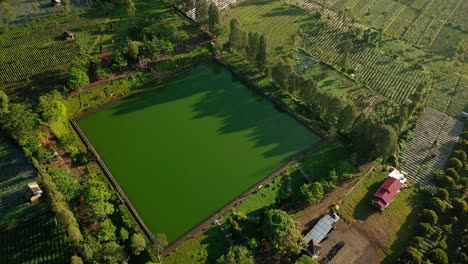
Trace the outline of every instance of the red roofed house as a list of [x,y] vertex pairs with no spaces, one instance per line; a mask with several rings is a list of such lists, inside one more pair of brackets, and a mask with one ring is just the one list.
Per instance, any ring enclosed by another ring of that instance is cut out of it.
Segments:
[[388,177],[384,182],[378,190],[371,199],[371,201],[372,205],[381,211],[382,211],[390,204],[402,187],[404,185],[397,179],[392,177]]

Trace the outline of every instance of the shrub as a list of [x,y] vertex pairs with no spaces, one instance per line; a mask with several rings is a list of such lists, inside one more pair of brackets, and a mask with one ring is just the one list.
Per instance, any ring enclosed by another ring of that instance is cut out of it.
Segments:
[[411,264],[421,264],[422,262],[422,256],[421,254],[416,248],[412,247],[408,247],[402,255],[400,259],[401,260],[400,263]]
[[461,161],[466,161],[467,159],[467,155],[465,151],[461,150],[455,150],[454,152],[453,150],[452,156],[455,158],[459,159]]
[[441,240],[441,242],[440,240],[437,246],[437,248],[439,248],[445,251],[448,247],[445,240]]
[[460,179],[460,177],[457,171],[453,168],[448,168],[445,173],[447,176],[452,177],[457,183]]
[[449,193],[446,189],[442,188],[438,188],[436,193],[436,197],[440,198],[441,200],[446,201],[449,199]]
[[455,181],[452,177],[444,175],[445,176],[440,176],[436,177],[436,180],[437,184],[445,188],[453,188],[451,187],[455,186]]
[[428,209],[424,209],[422,214],[423,220],[427,222],[434,225],[438,222],[438,217],[436,213],[432,210]]
[[136,233],[131,237],[130,246],[134,255],[139,255],[146,247],[146,241],[142,234]]
[[461,215],[466,213],[468,209],[468,206],[466,201],[460,198],[456,198],[452,200],[453,211],[458,215]]
[[429,237],[433,235],[435,233],[435,229],[428,223],[419,223],[416,227],[417,234],[421,236]]
[[119,236],[121,240],[122,241],[126,241],[129,237],[129,233],[126,229],[122,227],[120,230],[119,235]]
[[440,214],[444,213],[446,208],[446,206],[444,202],[439,198],[437,197],[432,197],[430,201],[430,208],[434,210],[436,212]]
[[430,261],[435,264],[448,264],[448,257],[446,253],[441,249],[437,248],[437,249],[432,250],[429,252],[427,256]]
[[83,264],[83,263],[82,259],[78,256],[75,255],[71,257],[71,262],[69,263],[74,264]]
[[410,242],[410,245],[416,248],[417,248],[422,244],[424,240],[423,238],[419,236],[416,236],[412,238]]
[[453,168],[458,171],[459,170],[463,167],[463,163],[457,158],[451,158],[448,163],[449,168],[450,167],[454,167]]

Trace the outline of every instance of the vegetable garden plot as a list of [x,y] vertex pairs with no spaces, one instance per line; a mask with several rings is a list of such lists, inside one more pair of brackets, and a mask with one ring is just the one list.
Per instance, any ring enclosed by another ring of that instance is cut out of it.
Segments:
[[378,0],[367,9],[363,12],[365,13],[361,15],[363,22],[374,27],[378,29],[384,29],[387,25],[387,24],[391,22],[396,15],[398,15],[402,8],[406,7],[399,2],[392,0]]
[[433,0],[428,6],[425,12],[427,15],[432,16],[441,20],[447,20],[455,9],[463,1],[467,1],[465,0]]
[[[43,79],[48,79],[48,87],[52,78],[55,81],[65,74],[65,70],[70,62],[74,59],[80,48],[80,46],[87,47],[93,43],[96,36],[90,38],[89,35],[98,33],[98,25],[102,25],[105,19],[97,18],[84,18],[79,14],[75,14],[55,19],[51,19],[40,21],[29,26],[24,25],[13,28],[7,32],[0,35],[0,74],[0,89],[4,90],[14,101],[20,96],[27,97],[31,95],[33,88],[39,85],[37,82]],[[75,32],[76,40],[70,41],[66,41],[62,39],[62,34],[66,29]],[[31,90],[24,90],[26,88]]]
[[0,263],[29,263],[33,264],[38,263],[69,263],[72,252],[70,243],[67,238],[63,229],[57,225],[55,218],[45,218],[11,230],[0,233]]
[[454,58],[457,54],[457,49],[460,43],[468,43],[468,34],[465,34],[462,30],[458,28],[458,26],[451,25],[445,24],[430,47],[430,50],[437,54],[443,55],[447,57]]
[[425,185],[432,184],[432,174],[435,169],[443,169],[444,165],[457,141],[459,135],[463,129],[463,123],[453,118],[448,115],[433,108],[427,107],[423,116],[418,121],[416,127],[413,132],[414,138],[407,145],[402,154],[402,170],[408,173],[408,178],[414,182]]
[[432,92],[429,99],[429,105],[439,110],[439,111],[446,112],[449,107],[450,102],[452,97],[455,93],[455,89],[460,78],[456,73],[435,72],[434,74],[432,86]]
[[458,83],[447,111],[448,114],[454,117],[459,117],[462,111],[468,112],[468,79],[465,77],[461,77]]
[[390,35],[398,38],[402,36],[409,28],[409,27],[418,17],[419,16],[416,10],[410,7],[405,7],[391,23],[391,24],[387,25],[385,32],[386,33]]
[[0,217],[0,227],[20,221],[26,221],[44,211],[46,207],[44,203],[39,203],[32,205],[30,205],[24,196],[24,189],[27,184],[38,180],[36,171],[27,161],[23,153],[9,142],[0,134]]
[[448,21],[461,26],[466,29],[467,27],[468,29],[468,16],[465,14],[467,14],[468,6],[468,1],[461,1],[460,5],[457,6],[450,17],[449,16]]
[[409,27],[402,37],[405,40],[409,42],[409,43],[418,47],[422,47],[429,48],[433,41],[436,37],[444,23],[444,22],[438,19],[422,14],[409,26]]

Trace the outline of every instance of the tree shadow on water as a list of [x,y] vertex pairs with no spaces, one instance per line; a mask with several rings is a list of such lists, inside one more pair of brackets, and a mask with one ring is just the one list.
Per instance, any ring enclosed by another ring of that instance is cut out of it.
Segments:
[[208,63],[196,67],[189,72],[181,75],[163,84],[157,89],[136,95],[113,106],[114,115],[123,115],[159,105],[196,96],[196,101],[191,104],[193,119],[213,117],[218,120],[217,134],[225,134],[242,132],[247,133],[248,140],[254,143],[254,147],[268,147],[263,154],[266,157],[274,157],[280,155],[290,155],[314,143],[315,139],[312,134],[286,114],[276,111],[272,103],[258,95],[254,91],[243,86],[240,81],[227,70],[216,63]]

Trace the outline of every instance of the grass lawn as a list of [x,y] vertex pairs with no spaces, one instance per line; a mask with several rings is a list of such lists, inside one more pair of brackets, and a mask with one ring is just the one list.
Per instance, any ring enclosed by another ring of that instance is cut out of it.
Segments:
[[221,22],[225,29],[225,33],[220,40],[227,43],[229,32],[229,24],[232,18],[236,18],[240,21],[242,29],[248,32],[252,31],[267,35],[269,49],[272,54],[278,54],[282,51],[281,47],[291,43],[294,35],[298,34],[299,28],[311,19],[307,12],[298,8],[289,6],[279,1],[261,0],[255,1],[242,1],[225,12],[221,13]]
[[[350,150],[339,141],[337,139],[331,143],[326,145],[321,146],[317,151],[315,151],[303,161],[303,169],[312,179],[317,180],[328,177],[329,172],[334,169],[339,171],[340,164],[346,164],[349,159],[350,154],[351,156]],[[344,170],[344,173],[350,173],[352,172]]]
[[197,67],[160,86],[158,89],[134,96],[78,121],[79,125],[113,174],[146,224],[154,232],[165,232],[171,242],[189,230],[239,195],[248,188],[265,177],[302,150],[320,139],[286,114],[277,111],[271,103],[248,89],[228,71],[216,63],[208,63]]
[[377,213],[375,209],[370,205],[370,200],[373,195],[378,189],[386,178],[388,173],[381,173],[373,172],[361,181],[350,194],[345,197],[339,211],[340,216],[349,222],[359,221],[363,221],[366,230],[377,230],[376,232],[382,235],[380,240],[386,242],[382,250],[385,256],[385,263],[395,263],[396,258],[399,254],[407,245],[407,241],[410,240],[413,233],[411,230],[417,222],[417,217],[416,213],[422,205],[423,202],[413,188],[402,190],[388,208],[382,213]]

